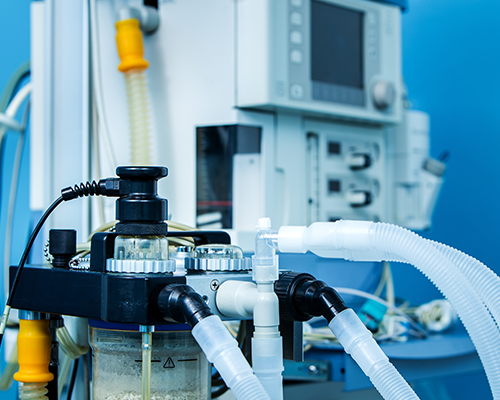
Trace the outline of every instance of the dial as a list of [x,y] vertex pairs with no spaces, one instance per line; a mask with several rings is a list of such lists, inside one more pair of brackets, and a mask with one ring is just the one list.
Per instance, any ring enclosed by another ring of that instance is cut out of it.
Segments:
[[394,86],[391,82],[383,81],[378,81],[373,87],[373,100],[375,107],[381,110],[385,110],[391,106],[394,102],[396,95],[395,91]]

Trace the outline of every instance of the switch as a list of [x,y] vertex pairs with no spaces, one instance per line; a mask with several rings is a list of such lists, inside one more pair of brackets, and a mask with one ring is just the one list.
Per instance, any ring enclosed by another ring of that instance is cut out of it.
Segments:
[[362,153],[351,153],[346,155],[346,162],[350,169],[354,171],[357,171],[362,170],[368,168],[372,165],[372,158],[370,154]]
[[367,206],[371,204],[372,202],[372,196],[371,192],[367,191],[357,190],[353,190],[346,193],[346,199],[348,203],[351,207],[357,208]]

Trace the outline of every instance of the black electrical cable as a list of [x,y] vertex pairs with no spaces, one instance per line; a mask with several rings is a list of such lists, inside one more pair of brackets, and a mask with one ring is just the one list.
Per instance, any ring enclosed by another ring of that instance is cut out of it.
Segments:
[[74,360],[74,364],[72,372],[72,374],[68,390],[67,400],[71,400],[71,399],[75,384],[77,375],[79,362],[79,358],[78,358]]
[[27,260],[32,247],[35,240],[43,225],[52,212],[56,209],[55,208],[63,202],[63,198],[59,196],[49,207],[42,216],[38,222],[31,235],[28,241],[27,245],[21,258],[17,272],[13,282],[9,296],[7,302],[7,306],[12,306],[12,302],[17,288],[22,271]]
[[111,178],[99,181],[99,184],[92,182],[81,183],[80,185],[75,185],[74,188],[68,187],[61,190],[61,196],[50,205],[39,220],[30,237],[19,264],[9,295],[0,324],[0,347],[3,341],[3,337],[15,294],[20,278],[22,272],[34,242],[46,220],[55,209],[59,205],[64,201],[68,201],[80,197],[92,195],[100,195],[117,196],[117,188],[113,185],[107,189],[106,184],[116,182],[116,178]]
[[5,329],[14,297],[19,281],[22,271],[27,260],[32,247],[35,240],[43,225],[47,219],[57,206],[63,202],[63,198],[59,197],[57,200],[52,203],[42,216],[38,222],[31,235],[29,239],[26,247],[20,261],[18,269],[11,288],[2,319],[0,327],[0,346],[1,346]]

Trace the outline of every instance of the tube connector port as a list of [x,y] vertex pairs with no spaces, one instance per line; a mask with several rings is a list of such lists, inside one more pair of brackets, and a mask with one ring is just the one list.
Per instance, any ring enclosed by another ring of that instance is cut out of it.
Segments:
[[338,293],[324,282],[317,280],[310,274],[290,271],[281,275],[279,279],[275,284],[275,291],[279,299],[280,309],[280,315],[282,319],[292,321],[306,321],[315,316],[324,316],[330,322],[334,317],[347,308],[344,302]]
[[28,320],[20,319],[20,327],[18,337],[18,353],[19,371],[13,376],[16,381],[28,383],[47,382],[54,379],[54,375],[49,372],[50,355],[51,347],[51,338],[49,330],[49,320]]
[[117,32],[116,37],[117,49],[121,62],[117,69],[121,72],[127,72],[131,70],[137,70],[141,71],[148,68],[149,64],[144,58],[143,37],[140,28],[139,20],[133,18],[119,21],[115,24]]

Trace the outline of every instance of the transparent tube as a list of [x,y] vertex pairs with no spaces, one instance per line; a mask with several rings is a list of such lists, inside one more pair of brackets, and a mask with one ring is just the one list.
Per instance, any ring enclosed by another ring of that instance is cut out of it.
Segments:
[[370,332],[352,309],[346,309],[338,315],[330,322],[329,327],[346,351],[356,362],[368,377],[384,399],[399,400],[418,400],[418,397],[391,363],[387,357],[373,338]]
[[125,73],[125,79],[128,101],[129,120],[130,130],[131,158],[132,165],[145,166],[151,165],[150,140],[149,90],[148,92],[146,73],[142,70],[131,70]]
[[257,332],[257,327],[252,342],[252,366],[255,374],[268,394],[271,400],[283,400],[283,379],[282,374],[283,368],[283,352],[282,337],[277,333],[272,333],[267,337],[262,337],[262,332]]
[[59,342],[64,353],[69,357],[73,359],[79,358],[81,355],[86,354],[89,350],[89,346],[79,346],[73,339],[65,326],[63,326],[57,329],[57,338]]
[[[500,337],[497,326],[489,311],[479,296],[484,296],[485,289],[478,287],[480,283],[479,278],[475,284],[476,289],[460,270],[464,270],[462,262],[458,261],[456,254],[452,257],[444,255],[448,251],[434,244],[403,228],[394,225],[361,221],[340,221],[335,223],[316,223],[307,228],[291,230],[283,243],[287,248],[296,247],[298,251],[311,250],[320,256],[333,251],[338,256],[339,252],[345,259],[358,260],[358,254],[362,255],[364,260],[370,260],[369,253],[373,254],[372,260],[402,261],[410,263],[426,275],[451,302],[465,326],[477,350],[486,372],[495,399],[500,399]],[[280,236],[280,250],[283,244]],[[480,282],[485,282],[489,279],[485,278]],[[468,271],[470,280],[472,272]],[[453,264],[458,263],[458,268]]]
[[45,395],[48,391],[46,387],[47,382],[39,382],[35,383],[23,383],[23,385],[19,387],[19,400],[25,400],[29,399],[32,400],[46,400],[47,398]]
[[151,364],[152,342],[152,332],[143,332],[142,335],[142,400],[151,400]]
[[255,374],[272,400],[283,400],[283,380],[282,376],[283,366],[282,340],[279,329],[279,301],[274,289],[274,282],[279,278],[278,257],[276,253],[278,234],[271,230],[271,221],[268,217],[259,219],[255,241],[255,253],[252,257],[252,277],[257,286],[257,297],[253,312],[255,330],[252,340],[252,366]]
[[192,330],[192,334],[205,354],[210,362],[212,362],[226,384],[231,390],[237,400],[270,400],[269,396],[258,379],[253,373],[251,368],[241,352],[236,341],[227,330],[218,316],[212,315],[199,322]]
[[61,397],[69,372],[71,366],[71,362],[72,360],[69,356],[65,356],[62,361],[61,365],[59,369],[58,386],[58,394],[59,398]]

